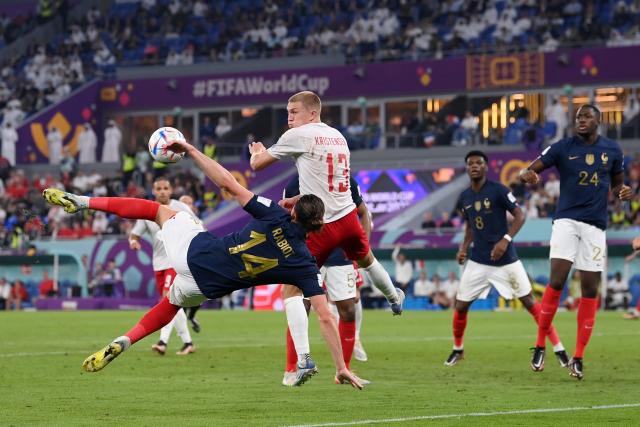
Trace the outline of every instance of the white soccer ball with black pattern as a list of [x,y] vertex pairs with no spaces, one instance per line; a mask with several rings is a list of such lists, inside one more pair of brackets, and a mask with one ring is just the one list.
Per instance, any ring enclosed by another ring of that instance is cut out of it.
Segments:
[[177,153],[167,148],[170,143],[177,140],[185,140],[184,135],[178,130],[172,127],[161,127],[154,132],[151,136],[148,143],[149,151],[154,160],[164,163],[175,163],[179,161],[184,157],[184,153]]

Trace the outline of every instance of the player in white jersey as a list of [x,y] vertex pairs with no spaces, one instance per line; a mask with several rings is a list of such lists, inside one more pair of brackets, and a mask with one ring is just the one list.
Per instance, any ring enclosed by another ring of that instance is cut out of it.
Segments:
[[[334,249],[342,248],[348,257],[366,271],[372,282],[385,296],[395,316],[401,314],[404,292],[395,288],[389,275],[370,250],[369,241],[359,219],[356,207],[351,197],[350,186],[350,153],[346,140],[339,131],[321,122],[321,100],[314,92],[302,91],[289,98],[287,107],[289,128],[268,151],[259,141],[249,146],[251,155],[250,163],[253,170],[260,170],[285,157],[294,158],[299,176],[300,195],[280,202],[282,206],[291,209],[301,195],[314,194],[322,200],[325,206],[324,225],[321,231],[308,236],[307,245],[321,267]],[[308,337],[308,322],[300,291],[292,286],[283,286],[283,296],[291,333],[298,355],[309,352]],[[287,363],[287,372],[295,368]]]
[[[130,248],[138,251],[141,247],[139,240],[143,234],[148,233],[152,240],[153,252],[152,264],[156,280],[156,287],[161,298],[167,295],[177,273],[171,266],[161,235],[161,229],[155,222],[146,220],[137,220],[130,234],[129,239]],[[165,354],[171,333],[174,327],[178,335],[183,342],[183,347],[176,354],[181,355],[187,355],[196,351],[187,326],[187,318],[184,310],[180,309],[171,322],[162,328],[160,334],[160,339],[151,349],[161,355]],[[154,180],[152,192],[156,201],[176,211],[183,211],[193,215],[191,209],[185,204],[171,198],[172,188],[168,179],[163,176]]]

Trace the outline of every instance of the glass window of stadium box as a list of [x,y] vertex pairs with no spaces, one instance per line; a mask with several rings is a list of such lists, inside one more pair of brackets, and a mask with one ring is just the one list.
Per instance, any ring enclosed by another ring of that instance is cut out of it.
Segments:
[[185,114],[180,110],[176,109],[172,114],[162,116],[162,126],[168,126],[173,127],[178,129],[182,132],[185,137],[187,141],[194,141],[194,117],[192,113]]
[[159,127],[159,120],[158,115],[128,115],[117,115],[113,117],[107,117],[107,120],[114,119],[121,131],[123,136],[123,150],[132,149],[136,151],[147,146],[149,136]]
[[386,145],[389,147],[417,147],[422,146],[421,121],[422,114],[421,111],[421,103],[417,100],[407,100],[409,101],[385,102],[385,110],[386,116],[385,129]]
[[367,149],[377,148],[380,144],[382,131],[380,126],[381,112],[381,103],[368,101],[362,97],[353,104],[347,106],[346,115],[346,125],[344,134],[349,144],[350,150]]

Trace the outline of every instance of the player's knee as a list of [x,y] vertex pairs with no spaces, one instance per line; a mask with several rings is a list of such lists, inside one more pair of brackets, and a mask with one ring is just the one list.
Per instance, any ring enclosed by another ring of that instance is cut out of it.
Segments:
[[366,268],[370,266],[374,263],[375,259],[375,258],[371,250],[364,256],[364,257],[358,260],[357,261],[358,267],[361,268]]
[[336,306],[337,306],[340,319],[345,322],[351,322],[355,321],[355,305],[352,298],[349,300],[336,302]]
[[283,285],[281,290],[282,298],[285,299],[297,296],[301,296],[303,294],[302,293],[299,288],[296,287],[291,285]]

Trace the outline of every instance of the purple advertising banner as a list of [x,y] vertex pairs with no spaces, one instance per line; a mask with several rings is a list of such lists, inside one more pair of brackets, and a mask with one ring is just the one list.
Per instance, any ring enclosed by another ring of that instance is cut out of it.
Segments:
[[74,155],[78,150],[78,138],[84,123],[89,121],[101,142],[102,130],[99,112],[97,107],[98,95],[101,84],[100,82],[94,82],[86,85],[61,103],[46,109],[34,116],[27,119],[18,129],[17,163],[49,163],[49,149],[47,139],[47,132],[51,127],[55,127],[61,132],[63,139],[63,146],[69,147]]
[[628,47],[617,47],[567,50],[560,50],[556,52],[545,54],[545,82],[547,86],[561,86],[566,84],[577,85],[593,85],[611,82],[640,82],[640,46],[630,46]]
[[284,104],[289,96],[301,90],[311,90],[319,94],[324,100],[339,99],[354,99],[360,96],[419,96],[426,93],[451,92],[463,89],[465,84],[465,58],[411,62],[382,63],[296,70],[255,72],[181,77],[125,80],[105,84],[100,96],[105,108],[123,110],[183,107],[207,107],[268,102],[279,102]]

